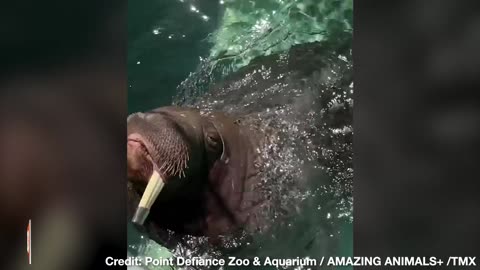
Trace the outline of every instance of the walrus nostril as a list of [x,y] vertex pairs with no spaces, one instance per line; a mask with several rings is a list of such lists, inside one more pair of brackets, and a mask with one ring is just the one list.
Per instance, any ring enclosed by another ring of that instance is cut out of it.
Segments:
[[127,139],[127,175],[128,179],[134,181],[138,181],[146,183],[156,165],[154,164],[150,155],[150,151],[141,136],[137,134],[131,134]]
[[142,148],[142,146],[140,142],[133,140],[128,140],[127,143],[127,151],[130,150],[136,149],[138,148]]
[[129,171],[131,171],[140,170],[141,166],[142,158],[142,147],[140,143],[136,141],[127,140],[127,163]]

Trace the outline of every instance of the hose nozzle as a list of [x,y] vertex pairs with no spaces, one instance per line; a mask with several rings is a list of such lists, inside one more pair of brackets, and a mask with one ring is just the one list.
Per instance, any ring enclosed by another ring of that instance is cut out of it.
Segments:
[[155,169],[152,175],[149,180],[146,188],[143,194],[139,204],[132,219],[132,221],[134,224],[142,226],[149,214],[151,208],[164,186],[164,182],[159,173]]

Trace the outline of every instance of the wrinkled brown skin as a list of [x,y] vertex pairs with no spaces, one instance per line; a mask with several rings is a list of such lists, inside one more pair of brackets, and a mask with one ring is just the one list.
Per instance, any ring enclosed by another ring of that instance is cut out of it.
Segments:
[[[255,164],[258,142],[255,131],[242,126],[233,118],[219,112],[214,112],[204,116],[196,109],[174,107],[163,107],[149,112],[132,114],[127,120],[127,137],[136,139],[127,141],[127,173],[130,187],[129,192],[129,204],[130,214],[134,210],[154,168],[160,168],[166,157],[161,157],[162,150],[169,158],[179,154],[177,145],[184,143],[187,147],[188,157],[187,167],[182,178],[178,174],[161,171],[160,173],[167,183],[153,206],[147,219],[147,225],[157,229],[168,229],[181,234],[213,237],[232,233],[243,228],[256,229],[256,221],[252,212],[264,200],[253,191],[253,186],[258,180],[258,171]],[[149,156],[141,148],[142,143],[147,145]]]

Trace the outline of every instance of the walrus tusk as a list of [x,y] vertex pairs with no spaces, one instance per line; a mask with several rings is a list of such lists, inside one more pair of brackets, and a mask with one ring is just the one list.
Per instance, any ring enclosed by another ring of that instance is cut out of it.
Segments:
[[152,175],[149,180],[146,188],[144,192],[134,215],[132,219],[132,222],[138,225],[143,225],[146,219],[153,204],[157,198],[164,186],[164,182],[159,173],[155,169]]

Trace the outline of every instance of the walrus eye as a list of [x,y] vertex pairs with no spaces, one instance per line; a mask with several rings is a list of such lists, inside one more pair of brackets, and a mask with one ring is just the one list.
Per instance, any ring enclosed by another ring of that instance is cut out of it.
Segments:
[[220,146],[220,138],[217,136],[212,135],[214,134],[207,134],[206,139],[207,137],[207,143],[211,146],[217,148],[215,147]]
[[212,136],[210,135],[207,135],[208,143],[212,144],[216,144],[219,142],[214,140],[216,139]]
[[208,128],[205,133],[205,141],[206,147],[208,152],[213,153],[217,154],[216,155],[221,153],[223,149],[223,145],[222,140],[215,128]]

